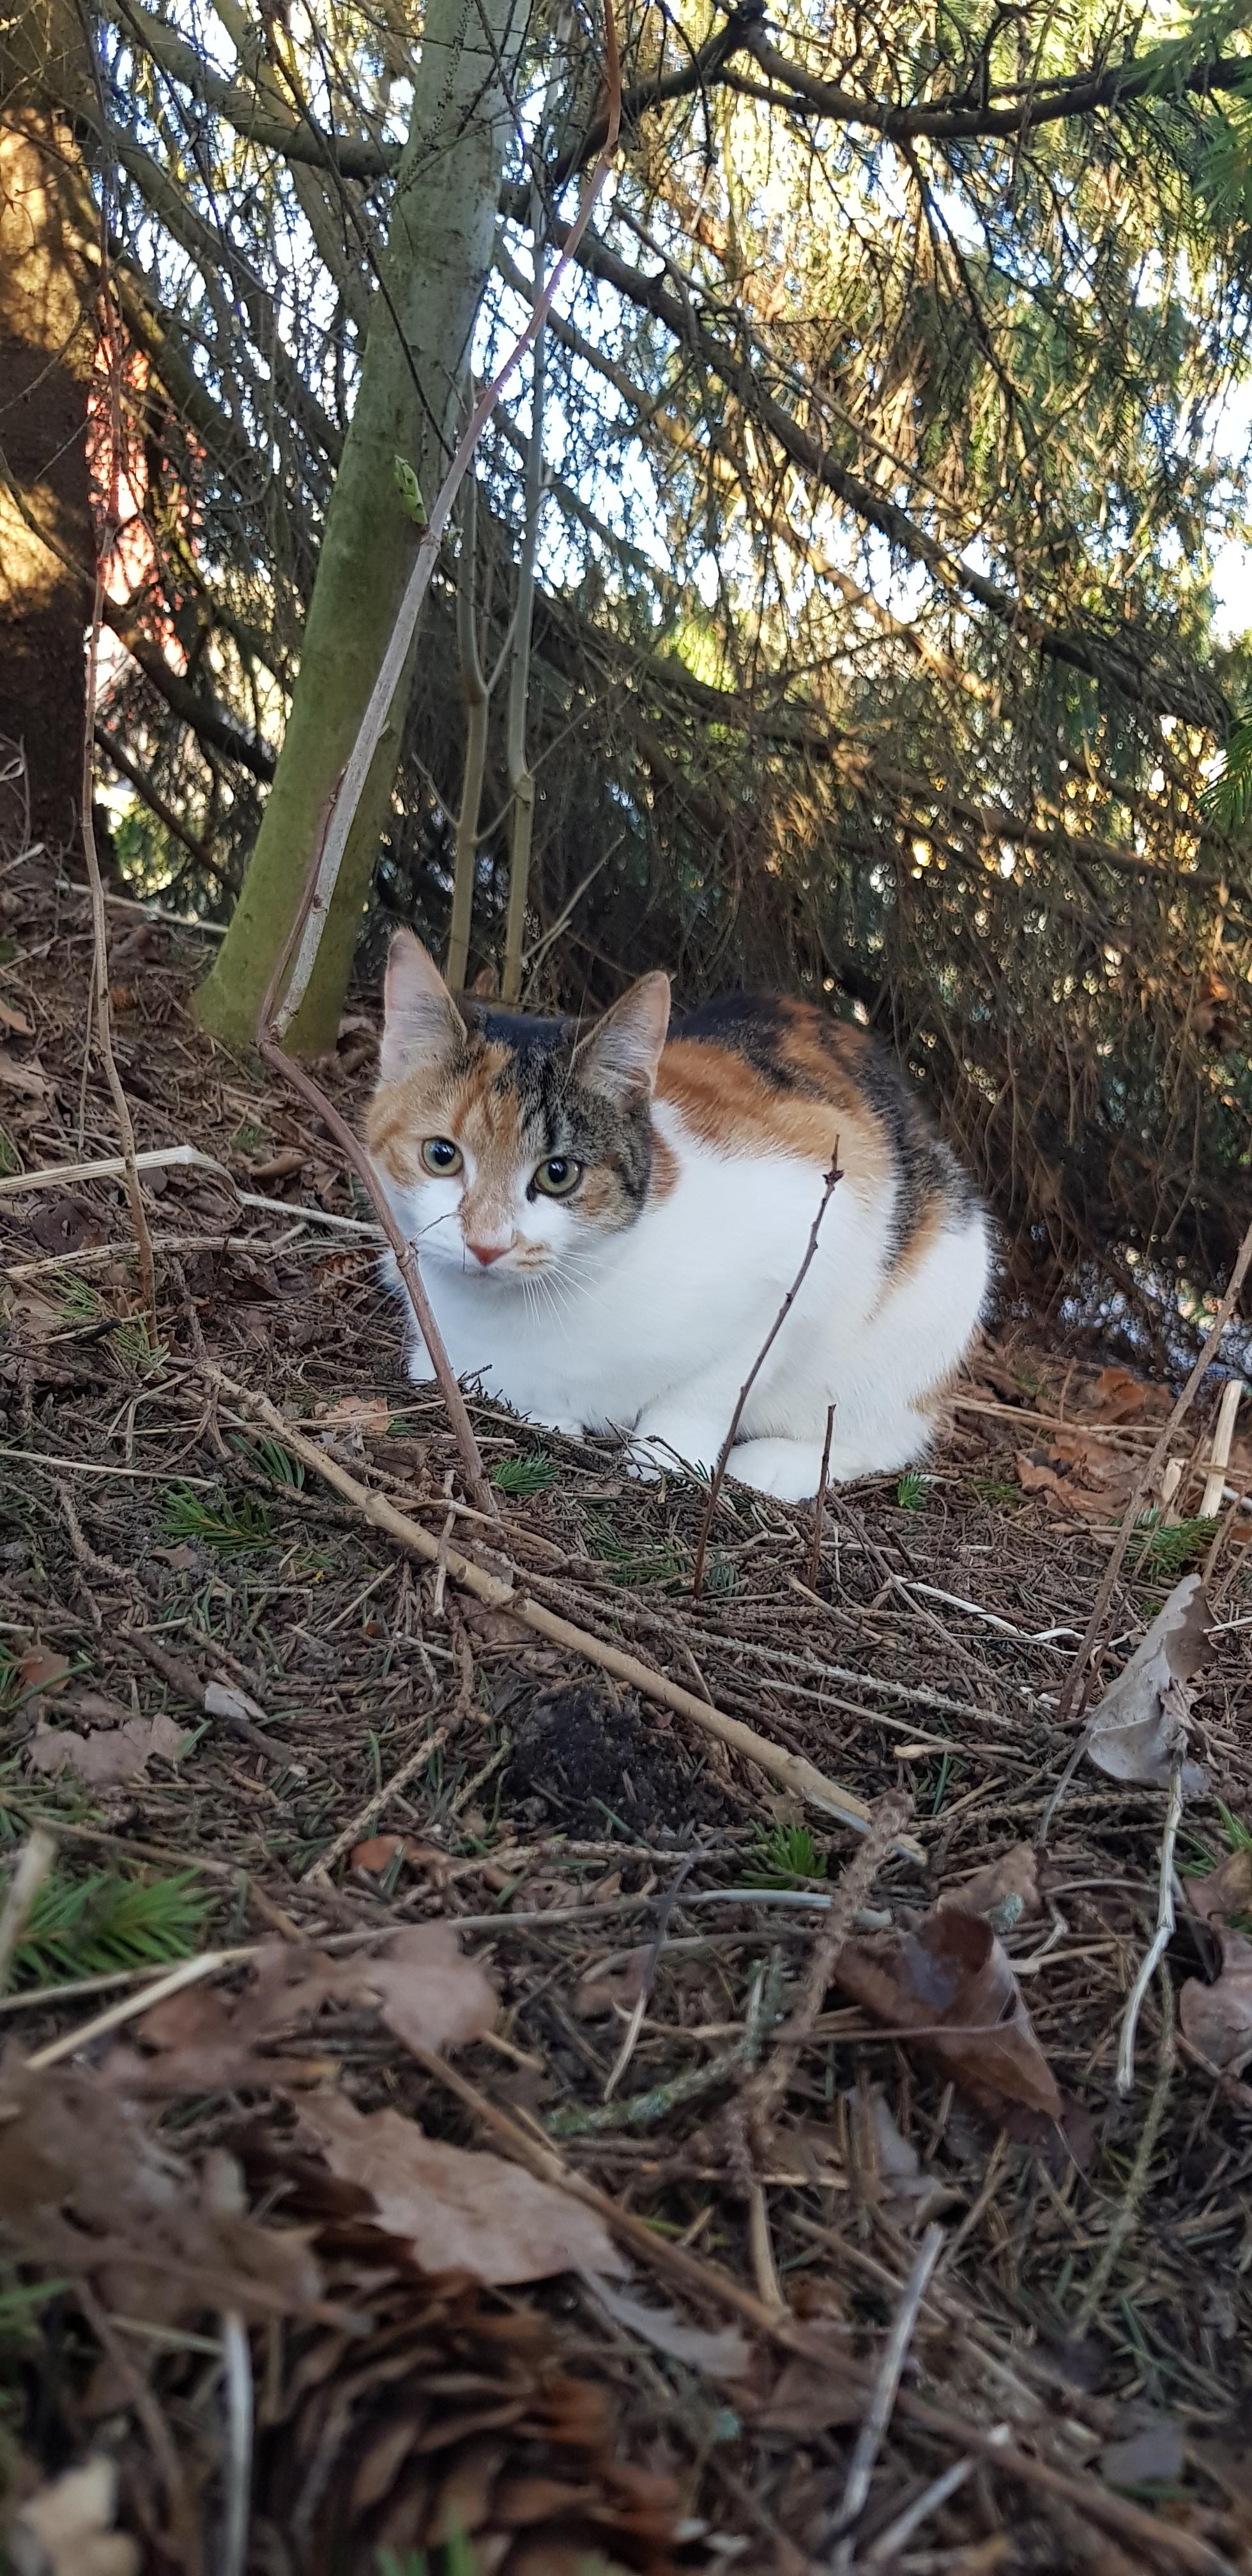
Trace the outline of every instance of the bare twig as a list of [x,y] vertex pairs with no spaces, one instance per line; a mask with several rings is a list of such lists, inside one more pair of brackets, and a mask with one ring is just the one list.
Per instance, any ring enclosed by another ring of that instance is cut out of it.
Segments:
[[1176,2062],[1174,1989],[1167,1967],[1160,1967],[1161,2034],[1156,2081],[1137,2144],[1133,2164],[1120,2202],[1110,2225],[1105,2245],[1081,2300],[1073,2331],[1077,2338],[1086,2332],[1094,2319],[1120,2257],[1133,2232],[1148,2180],[1157,2139],[1164,2116]]
[[[1120,2035],[1116,2077],[1119,2094],[1126,2096],[1133,2091],[1135,2040],[1139,2016],[1151,1980],[1175,1929],[1175,1907],[1173,1890],[1175,1850],[1184,1807],[1183,1785],[1185,1732],[1173,1758],[1161,1848],[1157,1918],[1154,1936],[1138,1972],[1125,2008]],[[1170,1689],[1180,1701],[1185,1697],[1176,1683]]]
[[814,1506],[814,1517],[809,1559],[809,1582],[812,1587],[816,1587],[820,1573],[823,1526],[828,1483],[829,1463],[836,1407],[832,1402],[827,1408],[826,1423],[818,1488]]
[[[700,1600],[707,1544],[720,1490],[748,1397],[770,1351],[796,1299],[816,1253],[821,1226],[835,1187],[842,1176],[838,1163],[839,1141],[836,1137],[831,1163],[825,1176],[821,1200],[815,1215],[801,1264],[740,1391],[712,1476],[698,1539],[693,1572],[693,1600]],[[828,1470],[830,1449],[827,1445],[825,1461]]]
[[1145,1495],[1155,1489],[1171,1443],[1220,1344],[1227,1324],[1234,1312],[1252,1257],[1252,1224],[1244,1235],[1227,1287],[1193,1367],[1173,1409],[1139,1471],[1082,1640],[1060,1696],[1057,1718],[1059,1724],[1081,1716],[1091,1687],[1094,1655],[1102,1636],[1107,1613]]
[[100,1053],[113,1102],[122,1149],[124,1181],[139,1262],[141,1297],[151,1336],[155,1340],[157,1315],[155,1261],[138,1172],[133,1122],[113,1049],[109,984],[107,919],[93,823],[93,718],[96,696],[98,655],[103,596],[101,578],[97,570],[88,650],[86,679],[88,719],[84,734],[81,833],[91,896],[94,949],[94,977],[96,1024]]
[[3,1911],[0,1915],[0,1994],[5,1989],[15,1952],[22,1938],[36,1894],[57,1859],[57,1847],[52,1837],[36,1827],[20,1853],[6,1889]]
[[[356,1508],[364,1518],[428,1564],[444,1559],[450,1579],[491,1607],[506,1611],[523,1625],[615,1675],[653,1701],[677,1711],[821,1811],[862,1832],[868,1829],[871,1811],[861,1799],[828,1778],[803,1757],[784,1750],[630,1654],[570,1622],[528,1596],[515,1575],[503,1580],[427,1532],[380,1494],[363,1485],[324,1450],[305,1438],[261,1393],[244,1388],[211,1363],[205,1373],[209,1382],[258,1419],[293,1453]],[[912,1838],[900,1835],[897,1848],[911,1858],[920,1857],[920,1848]]]
[[827,1919],[818,1928],[800,1991],[786,2022],[774,2035],[773,2056],[745,2091],[743,2106],[745,2126],[756,2155],[762,2156],[768,2149],[767,2129],[776,2103],[792,2076],[795,2049],[811,2031],[830,1984],[835,1960],[850,1935],[879,1870],[902,1831],[908,1811],[904,1798],[889,1795],[877,1804],[864,1843],[844,1869],[828,1901]]
[[341,1831],[327,1848],[304,1872],[301,1883],[306,1884],[328,1874],[338,1860],[361,1840],[395,1795],[407,1788],[428,1766],[436,1753],[447,1740],[449,1728],[437,1727]]
[[873,2470],[896,2402],[903,2370],[926,2290],[945,2241],[945,2230],[937,2223],[928,2228],[910,2273],[883,2356],[867,2413],[857,2437],[848,2471],[836,2528],[841,2532],[830,2563],[833,2576],[843,2576],[852,2567],[855,2553],[854,2527],[867,2502]]
[[361,1142],[303,1064],[283,1051],[274,1010],[288,960],[313,902],[319,874],[319,849],[332,816],[333,792],[324,813],[303,895],[261,1003],[256,1042],[263,1060],[313,1108],[366,1189],[394,1258],[442,1395],[461,1456],[467,1487],[476,1506],[494,1522],[500,1517],[497,1497],[487,1478],[465,1402],[422,1282],[415,1247],[403,1234],[372,1163]]

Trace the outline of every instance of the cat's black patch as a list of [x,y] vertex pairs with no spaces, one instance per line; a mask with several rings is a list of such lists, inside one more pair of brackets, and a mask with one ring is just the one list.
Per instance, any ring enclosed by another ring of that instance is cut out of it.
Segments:
[[809,1081],[787,1060],[786,1047],[792,1021],[790,1012],[781,997],[768,993],[746,992],[717,997],[702,1004],[671,1028],[671,1037],[717,1045],[739,1054],[778,1089],[821,1096],[820,1086]]

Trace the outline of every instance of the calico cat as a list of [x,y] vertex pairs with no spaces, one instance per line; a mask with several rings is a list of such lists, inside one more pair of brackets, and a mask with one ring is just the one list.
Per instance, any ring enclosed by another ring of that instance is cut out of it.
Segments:
[[[817,1493],[828,1405],[836,1404],[830,1480],[898,1470],[926,1451],[936,1399],[970,1347],[987,1289],[990,1253],[987,1219],[957,1161],[927,1126],[896,1066],[864,1031],[802,1001],[742,994],[703,1005],[670,1030],[669,979],[648,973],[582,1035],[574,1022],[514,1015],[468,995],[456,1002],[416,937],[399,931],[389,957],[379,1082],[366,1127],[370,1152],[401,1227],[412,1239],[454,1369],[533,1420],[571,1434],[620,1430],[641,1473],[717,1460],[741,1389],[803,1259],[836,1144],[841,1170],[805,1281],[748,1398],[728,1472],[746,1485],[794,1502]],[[432,1374],[420,1343],[407,1359],[415,1381]]]

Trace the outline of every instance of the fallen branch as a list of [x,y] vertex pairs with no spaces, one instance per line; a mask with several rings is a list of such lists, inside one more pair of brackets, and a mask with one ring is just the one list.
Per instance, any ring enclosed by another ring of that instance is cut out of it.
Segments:
[[[852,1792],[829,1779],[803,1757],[788,1752],[636,1658],[529,1598],[511,1569],[507,1579],[494,1575],[421,1527],[381,1495],[362,1484],[324,1450],[300,1433],[266,1397],[238,1384],[213,1363],[205,1363],[207,1381],[260,1422],[373,1525],[425,1563],[445,1565],[448,1577],[488,1606],[505,1612],[546,1640],[578,1654],[654,1701],[680,1714],[816,1808],[861,1832],[868,1830],[872,1810]],[[902,1834],[895,1847],[911,1859],[922,1858],[919,1844]]]
[[[830,1165],[825,1177],[822,1197],[814,1217],[802,1261],[740,1391],[712,1476],[698,1539],[693,1572],[693,1600],[701,1598],[707,1543],[720,1490],[748,1397],[770,1351],[796,1299],[816,1253],[821,1226],[835,1187],[842,1176],[838,1164],[839,1141],[836,1137]],[[828,1408],[826,1443],[824,1449],[822,1483],[824,1490],[829,1461],[831,1420]]]
[[498,1499],[488,1481],[463,1396],[422,1282],[415,1247],[402,1231],[366,1149],[303,1064],[283,1051],[277,1001],[296,943],[301,939],[316,899],[323,845],[333,818],[342,778],[324,806],[303,894],[275,964],[260,1007],[256,1044],[263,1061],[313,1109],[364,1186],[392,1252],[441,1393],[461,1456],[466,1483],[475,1504],[493,1522],[499,1519]]

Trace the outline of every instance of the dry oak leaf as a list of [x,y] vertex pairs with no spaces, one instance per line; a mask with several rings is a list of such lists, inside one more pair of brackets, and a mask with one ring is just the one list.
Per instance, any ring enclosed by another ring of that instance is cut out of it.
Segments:
[[325,2096],[300,2104],[300,2134],[320,2149],[332,2171],[369,2192],[379,2226],[407,2244],[416,2260],[429,2271],[463,2270],[488,2286],[517,2284],[568,2272],[620,2274],[627,2268],[598,2216],[572,2196],[490,2153],[460,2149],[426,2137],[416,2123],[390,2108],[363,2114],[344,2095]]
[[319,2275],[300,2234],[266,2226],[221,2203],[196,2171],[146,2134],[136,2105],[121,2098],[96,2070],[66,2066],[32,2070],[13,2049],[0,2066],[0,2239],[11,2256],[72,2276],[98,2278],[124,2312],[168,2324],[206,2309],[240,2308],[252,2317],[303,2311],[319,2297]]
[[713,2330],[686,2323],[670,2308],[656,2309],[597,2278],[593,2293],[613,2321],[662,2352],[719,2381],[742,2380],[750,2365],[750,2347],[739,2328],[732,2325]]
[[71,1668],[70,1658],[35,1642],[24,1651],[18,1661],[17,1673],[21,1694],[57,1691],[63,1687]]
[[317,1408],[312,1418],[312,1427],[319,1433],[330,1431],[356,1431],[373,1436],[385,1436],[393,1411],[386,1401],[380,1398],[346,1397]]
[[878,2200],[905,2230],[922,2226],[961,2198],[960,2191],[924,2170],[917,2150],[899,2129],[881,2085],[859,2086],[850,2098],[858,2139],[857,2164],[866,2201]]
[[135,2576],[140,2564],[140,2551],[132,2538],[115,2530],[118,2474],[116,2464],[100,2452],[39,2489],[15,2510],[7,2530],[7,2553],[16,2576]]
[[[1188,1704],[1185,1685],[1209,1653],[1207,1597],[1199,1574],[1191,1573],[1176,1585],[1130,1660],[1088,1715],[1087,1753],[1098,1768],[1114,1779],[1167,1786],[1175,1757],[1185,1739]],[[1183,1791],[1192,1796],[1205,1786],[1205,1776],[1198,1766],[1186,1764],[1183,1773]]]
[[635,2008],[645,1990],[645,1981],[654,1957],[654,1945],[642,1943],[614,1961],[612,1957],[590,1967],[581,1978],[574,1994],[572,2008],[577,2017],[584,2019],[604,2018],[618,2010],[628,2014]]
[[326,2072],[325,2062],[264,2054],[265,2045],[303,2020],[313,2020],[329,2001],[376,2008],[396,2037],[415,2050],[438,2050],[471,2040],[494,2028],[498,2005],[496,1989],[479,1963],[461,1955],[454,1925],[438,1923],[408,1927],[392,1936],[380,1957],[334,1958],[314,1948],[275,1942],[260,1950],[243,1991],[230,1999],[193,1988],[152,2009],[138,2026],[137,2037],[150,2056],[119,2046],[106,2063],[118,2088],[158,2094],[308,2085]]
[[175,1763],[193,1739],[191,1733],[182,1729],[163,1711],[151,1718],[128,1717],[123,1725],[82,1735],[72,1728],[38,1727],[25,1750],[31,1767],[56,1778],[69,1767],[85,1782],[98,1787],[122,1785],[143,1776],[153,1755]]
[[1239,1916],[1252,1915],[1252,1845],[1239,1845],[1234,1848],[1210,1874],[1184,1879],[1185,1894],[1193,1913],[1216,1927],[1222,1921],[1232,1921]]
[[848,1943],[839,1953],[832,1973],[839,1986],[890,2026],[915,2033],[940,2060],[955,2081],[992,2116],[1002,2121],[1007,2105],[1017,2105],[1057,2123],[1062,2119],[1062,2097],[1036,2037],[1008,1957],[987,1921],[953,1906],[933,1909],[916,1929],[897,1944]]
[[1197,1978],[1184,1982],[1179,1997],[1180,2020],[1186,2037],[1212,2064],[1236,2075],[1252,2060],[1252,1941],[1246,1935],[1215,1924],[1222,1954],[1220,1975],[1209,1985]]
[[995,1932],[1004,1935],[1020,1921],[1038,1914],[1041,1909],[1036,1849],[1032,1844],[1019,1843],[951,1890],[941,1894],[937,1901],[939,1909],[954,1907],[987,1920]]
[[0,1084],[21,1094],[42,1100],[51,1097],[52,1087],[36,1057],[26,1062],[19,1061],[5,1046],[0,1045]]

